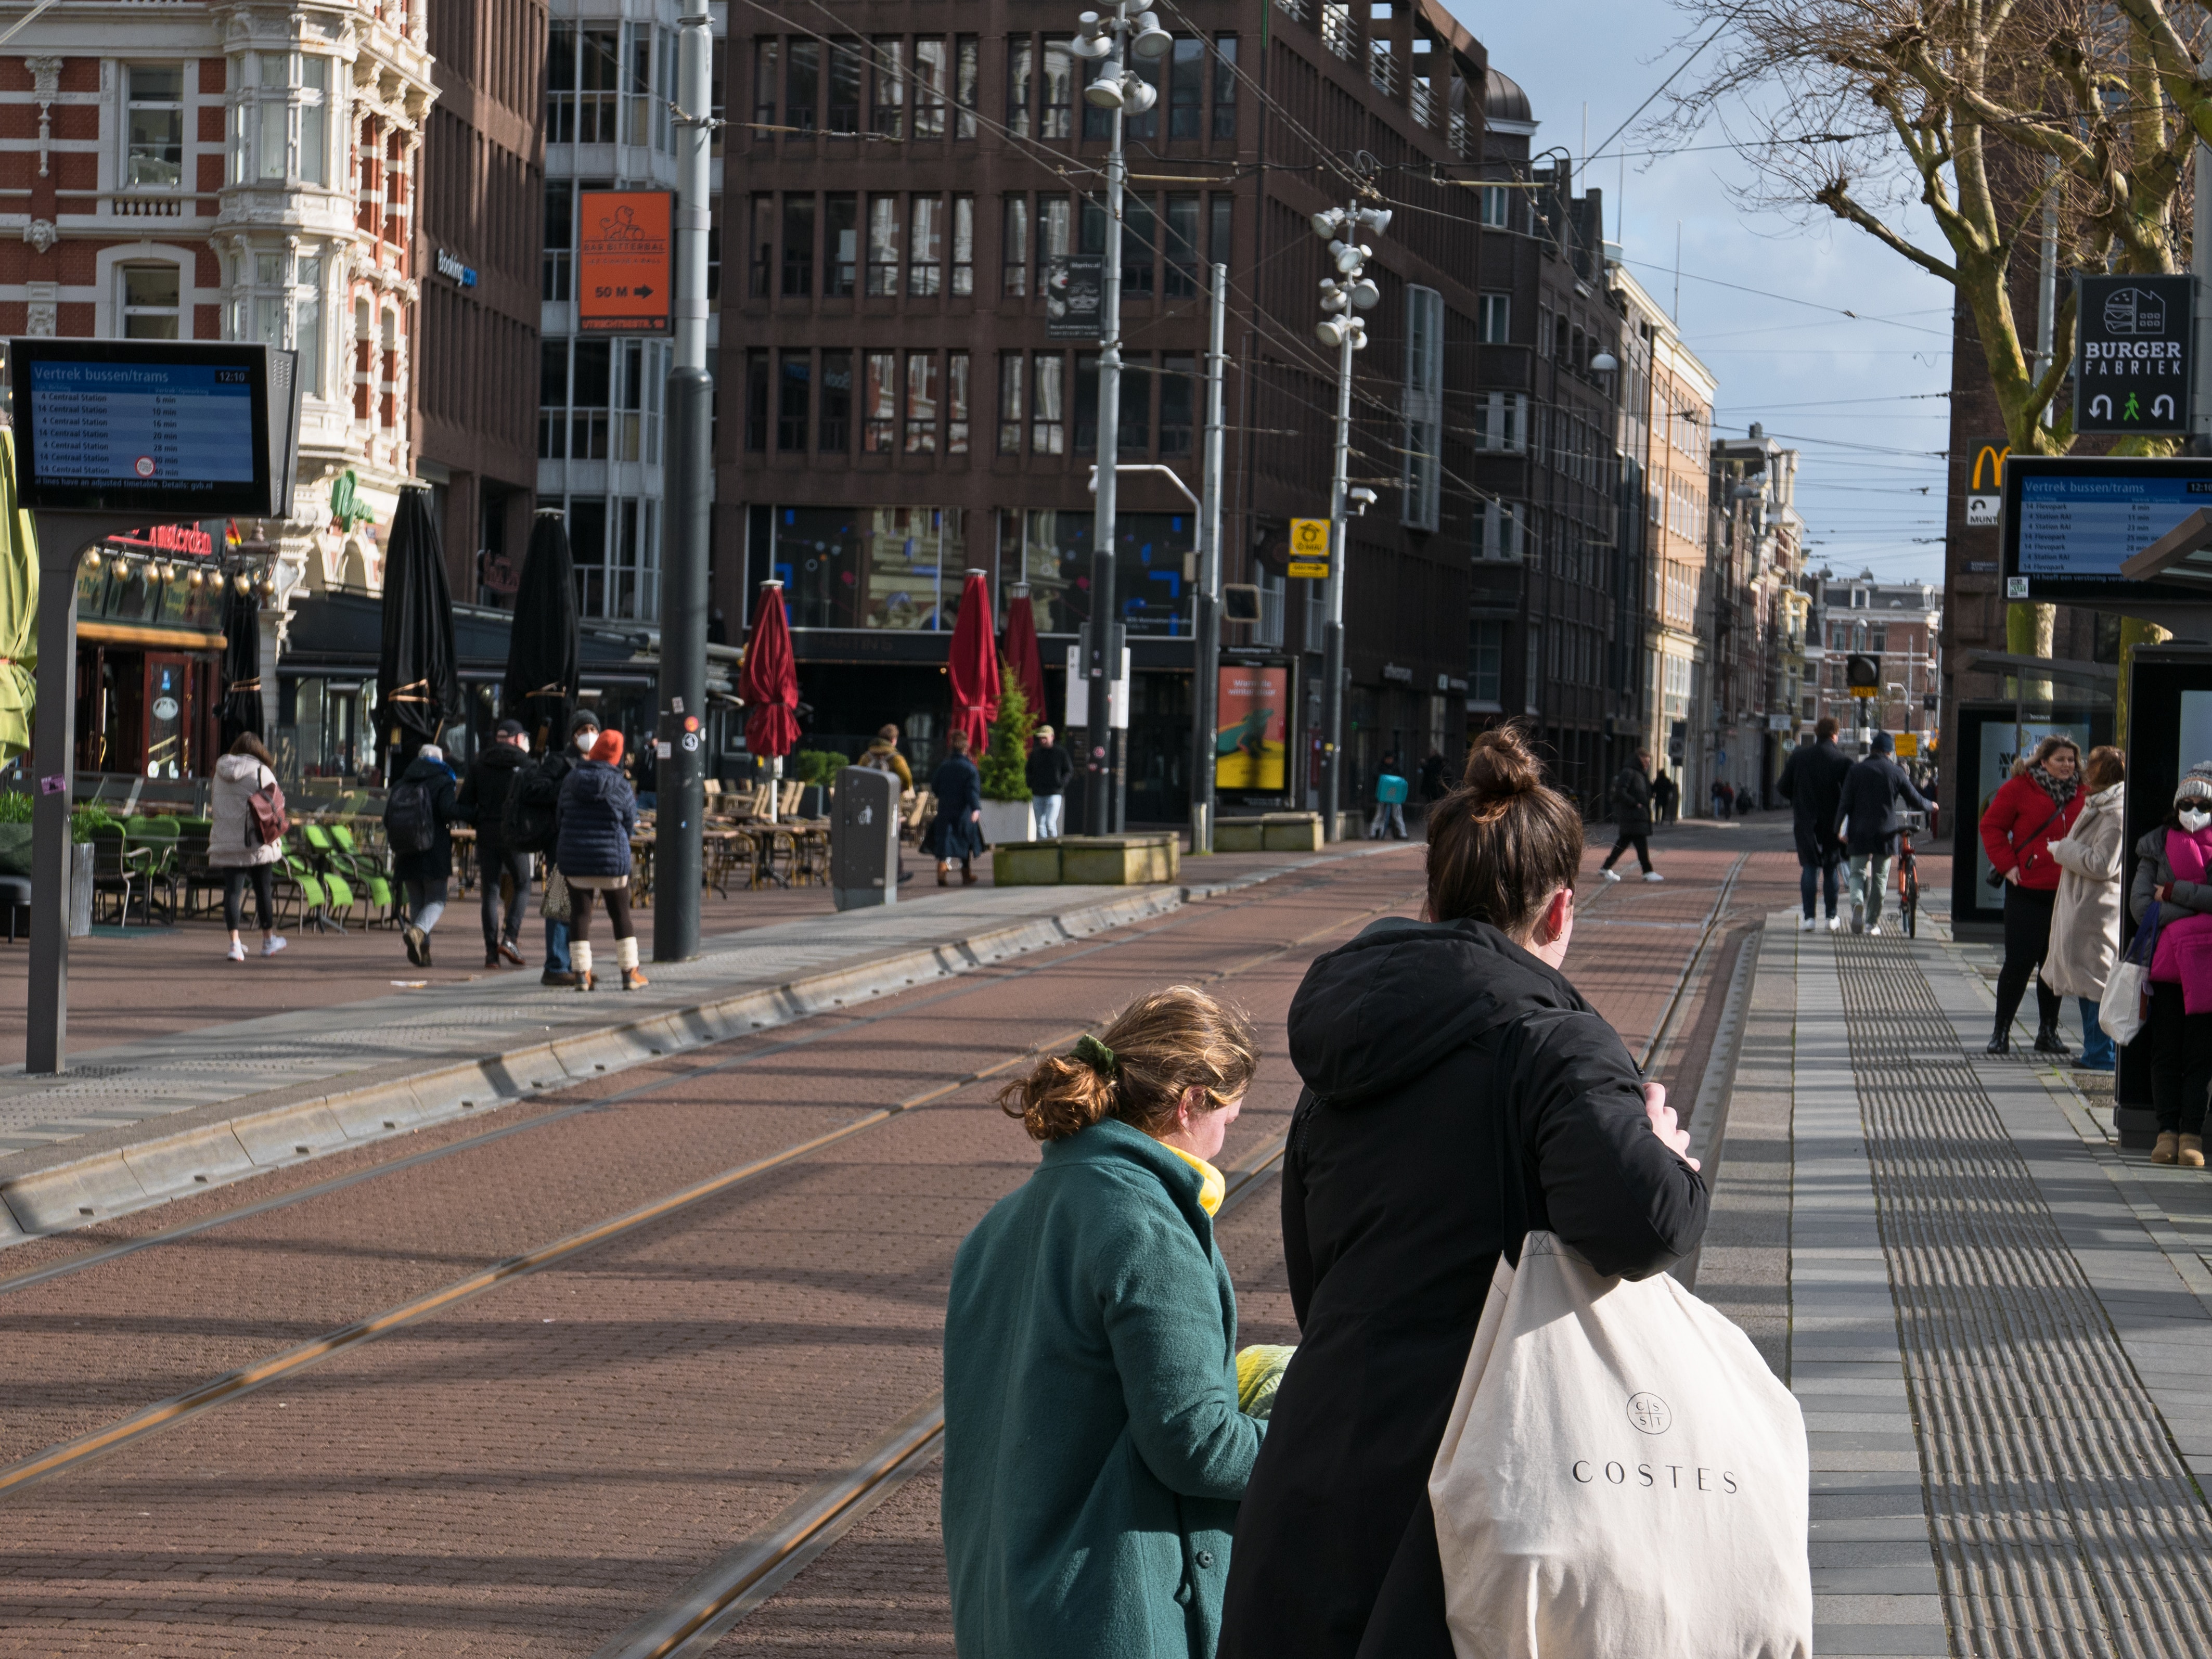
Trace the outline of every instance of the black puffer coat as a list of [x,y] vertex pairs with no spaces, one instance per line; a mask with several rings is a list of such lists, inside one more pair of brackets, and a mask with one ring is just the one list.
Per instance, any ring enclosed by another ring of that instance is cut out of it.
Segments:
[[1501,1247],[1516,1252],[1522,1227],[1552,1230],[1603,1273],[1643,1279],[1662,1270],[1698,1244],[1708,1214],[1705,1182],[1656,1138],[1644,1111],[1641,1078],[1619,1036],[1562,975],[1482,922],[1422,923],[1381,921],[1312,965],[1289,1013],[1290,1054],[1307,1087],[1295,1114],[1283,1176],[1283,1240],[1302,1342],[1285,1376],[1241,1512],[1226,1593],[1220,1659],[1453,1659],[1427,1480]]
[[587,760],[576,766],[563,781],[560,789],[555,863],[565,877],[612,877],[630,875],[633,863],[630,839],[639,818],[635,793],[628,779],[605,761]]

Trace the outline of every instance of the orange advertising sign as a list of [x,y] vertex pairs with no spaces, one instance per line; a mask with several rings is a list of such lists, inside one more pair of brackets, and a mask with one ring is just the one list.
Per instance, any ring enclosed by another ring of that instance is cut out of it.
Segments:
[[580,332],[665,333],[672,332],[673,260],[672,194],[665,191],[586,191],[580,196],[577,286]]

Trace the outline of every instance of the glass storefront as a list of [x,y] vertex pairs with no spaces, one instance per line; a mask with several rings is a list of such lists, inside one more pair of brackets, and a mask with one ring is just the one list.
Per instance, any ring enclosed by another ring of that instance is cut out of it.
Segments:
[[[1029,583],[1037,629],[1042,634],[1073,634],[1090,616],[1089,588],[1095,513],[1046,509],[1000,514],[1001,597],[1017,580]],[[1188,514],[1119,512],[1116,516],[1118,553],[1115,569],[1117,600],[1130,634],[1187,638],[1192,627],[1185,570],[1195,547],[1195,518]]]
[[781,507],[771,514],[771,544],[768,562],[783,582],[793,627],[948,631],[953,627],[969,552],[961,510],[927,507],[823,508]]

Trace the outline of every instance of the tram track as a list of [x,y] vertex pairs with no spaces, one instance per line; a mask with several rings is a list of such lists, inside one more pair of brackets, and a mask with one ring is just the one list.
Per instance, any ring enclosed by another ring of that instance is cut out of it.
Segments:
[[[7,1498],[426,1319],[673,1216],[1026,1063],[1039,1054],[1072,1042],[1091,1026],[1076,1026],[982,1067],[853,1119],[845,1124],[690,1185],[241,1367],[0,1468],[0,1498]],[[1267,965],[1307,945],[1402,907],[1402,891],[1387,902],[1368,908],[1197,976],[1200,983],[1218,983]],[[841,1024],[823,1036],[948,999],[1006,983],[1003,977]],[[1129,939],[1109,942],[1018,973],[1039,973],[1091,954],[1154,936],[1164,929],[1152,928]],[[407,1161],[319,1184],[324,1191],[404,1167]],[[310,1194],[308,1189],[248,1207],[242,1212],[262,1213]],[[683,1077],[694,1078],[763,1055],[757,1053],[690,1070]],[[612,1103],[621,1096],[601,1097],[561,1109],[563,1117]],[[497,1136],[495,1133],[416,1156],[421,1162]],[[58,1263],[18,1279],[51,1278],[72,1264]],[[624,1092],[634,1095],[684,1080],[665,1078]],[[558,1119],[550,1115],[504,1128],[508,1134]],[[202,1231],[220,1218],[185,1225]],[[173,1242],[160,1235],[144,1243]]]

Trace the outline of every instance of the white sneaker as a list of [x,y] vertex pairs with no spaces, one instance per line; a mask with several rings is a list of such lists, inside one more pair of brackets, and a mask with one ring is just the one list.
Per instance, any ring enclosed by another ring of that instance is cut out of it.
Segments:
[[229,960],[235,962],[244,962],[246,958],[246,952],[242,941],[234,940],[228,948],[227,956]]
[[1803,932],[1813,932],[1816,924],[1814,917],[1808,915],[1801,918],[1799,931]]
[[287,948],[288,941],[283,936],[272,935],[264,939],[261,953],[264,957],[274,956]]
[[1881,930],[1881,924],[1875,922],[1867,926],[1865,932],[1869,936],[1880,936]]
[[1832,933],[1839,932],[1841,927],[1841,920],[1839,916],[1832,915],[1827,917],[1827,930]]
[[1608,883],[1618,883],[1622,879],[1617,872],[1610,868],[1601,870],[1602,878]]
[[1662,874],[1655,871],[1650,871],[1644,873],[1642,879],[1647,883],[1657,883],[1663,882],[1665,878]]

